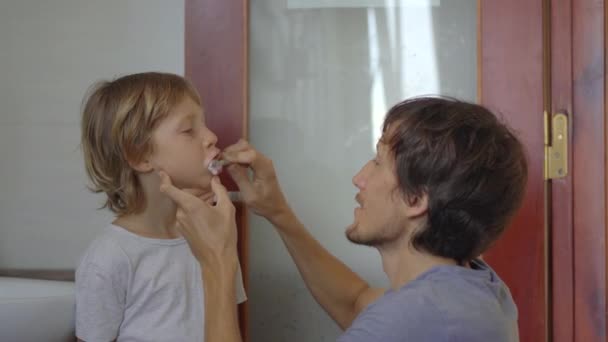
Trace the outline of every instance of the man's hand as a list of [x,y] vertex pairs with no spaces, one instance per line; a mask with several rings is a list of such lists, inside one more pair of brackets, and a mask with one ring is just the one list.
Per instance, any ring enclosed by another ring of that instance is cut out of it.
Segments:
[[188,242],[192,252],[201,265],[201,275],[203,280],[205,323],[205,341],[216,342],[241,342],[235,300],[235,279],[238,262],[237,249],[237,234],[235,216],[235,209],[228,196],[226,189],[222,186],[217,177],[212,178],[211,187],[216,200],[216,204],[208,203],[209,196],[202,198],[196,197],[202,195],[178,189],[172,185],[168,175],[161,171],[161,185],[160,190],[173,200],[177,205],[177,229]]
[[[243,202],[255,213],[272,221],[283,214],[291,211],[283,194],[277,179],[274,167],[271,160],[251,147],[247,141],[240,139],[237,143],[225,149],[222,154],[224,159],[230,163],[226,169],[230,174],[239,188]],[[249,176],[249,170],[252,170],[252,177]]]
[[161,185],[160,190],[174,201],[178,208],[176,217],[178,230],[188,242],[193,253],[199,262],[212,267],[216,263],[226,258],[230,261],[237,256],[237,233],[235,217],[235,209],[229,198],[226,190],[217,177],[213,178],[211,184],[212,190],[217,202],[213,206],[209,200],[205,201],[189,191],[181,190],[172,185],[170,178],[166,173],[161,172]]

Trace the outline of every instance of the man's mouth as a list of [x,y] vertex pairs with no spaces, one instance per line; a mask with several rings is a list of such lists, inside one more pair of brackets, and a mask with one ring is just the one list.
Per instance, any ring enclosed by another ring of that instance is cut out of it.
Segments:
[[362,200],[360,194],[358,194],[355,197],[355,201],[360,205],[358,206],[363,207]]

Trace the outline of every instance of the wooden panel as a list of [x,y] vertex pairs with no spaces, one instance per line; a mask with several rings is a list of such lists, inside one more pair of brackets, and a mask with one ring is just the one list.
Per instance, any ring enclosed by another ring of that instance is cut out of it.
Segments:
[[605,230],[606,205],[604,192],[606,188],[605,173],[605,162],[606,148],[604,144],[605,130],[605,89],[604,18],[605,14],[604,1],[590,0],[574,0],[572,5],[573,27],[573,138],[574,223],[574,303],[575,341],[606,341],[606,237]]
[[[574,308],[573,235],[573,175],[571,171],[566,178],[551,181],[551,241],[552,245],[551,276],[552,292],[551,296],[552,316],[552,336],[554,342],[572,342],[574,338]],[[552,0],[550,16],[550,83],[551,113],[565,112],[572,120],[572,11],[572,0]],[[573,171],[572,162],[572,148],[569,152],[569,170]],[[572,135],[570,135],[570,145],[572,146]]]
[[544,202],[543,159],[543,14],[542,0],[480,0],[480,7],[480,85],[481,103],[504,116],[505,120],[516,130],[526,147],[529,157],[529,181],[522,209],[499,242],[484,256],[510,288],[519,310],[520,341],[533,342],[545,341],[547,324],[546,313],[546,276]]
[[24,278],[45,280],[62,281],[75,281],[75,271],[68,269],[63,270],[43,269],[0,269],[0,277],[7,277]]
[[247,60],[246,3],[242,0],[216,0],[212,1],[192,0],[186,0],[186,30],[185,34],[186,52],[186,67],[185,74],[194,84],[201,94],[209,127],[218,135],[219,140],[218,144],[221,148],[229,145],[246,136],[247,132]]
[[[246,0],[186,0],[185,54],[186,58],[185,74],[194,84],[202,96],[208,127],[218,135],[220,149],[226,147],[241,138],[247,138],[247,88],[248,84],[247,73],[247,32],[248,4]],[[239,230],[239,253],[245,284],[245,290],[249,290],[248,277],[248,233],[246,209],[237,204],[237,222]],[[244,341],[248,341],[248,304],[239,306],[239,320]],[[222,182],[230,190],[236,190],[236,186],[227,174],[222,174]]]

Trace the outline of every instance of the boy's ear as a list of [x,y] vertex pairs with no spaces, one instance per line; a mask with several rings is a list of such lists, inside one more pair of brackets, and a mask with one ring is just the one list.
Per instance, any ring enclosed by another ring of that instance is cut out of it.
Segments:
[[130,167],[136,171],[140,173],[146,173],[150,172],[154,170],[153,166],[150,160],[147,156],[138,158],[134,158],[132,157],[126,156],[126,159]]

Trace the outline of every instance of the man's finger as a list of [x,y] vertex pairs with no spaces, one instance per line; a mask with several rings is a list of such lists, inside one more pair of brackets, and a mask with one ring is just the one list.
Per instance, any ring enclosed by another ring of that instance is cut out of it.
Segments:
[[258,152],[252,148],[242,151],[230,152],[224,154],[224,159],[234,164],[248,165],[253,171],[256,176],[263,179],[273,177],[275,174],[274,168],[270,159]]
[[221,183],[218,177],[216,176],[212,178],[211,184],[211,188],[217,200],[217,205],[221,205],[225,203],[229,203],[230,199],[228,193],[226,189]]
[[225,160],[231,163],[236,164],[244,164],[249,165],[255,162],[256,156],[256,151],[250,148],[249,149],[230,151],[224,150],[222,155]]
[[226,153],[226,152],[230,153],[232,152],[241,151],[249,148],[249,145],[247,141],[243,139],[238,139],[240,140],[236,143],[225,148],[223,152]]
[[227,166],[227,170],[231,176],[242,193],[245,192],[254,192],[253,186],[249,177],[248,172],[248,168],[241,165],[235,164]]
[[275,172],[273,164],[271,160],[264,155],[254,150],[255,156],[253,161],[250,166],[254,173],[254,177],[263,179],[274,178],[275,176]]

